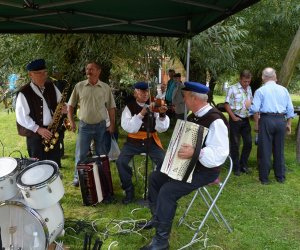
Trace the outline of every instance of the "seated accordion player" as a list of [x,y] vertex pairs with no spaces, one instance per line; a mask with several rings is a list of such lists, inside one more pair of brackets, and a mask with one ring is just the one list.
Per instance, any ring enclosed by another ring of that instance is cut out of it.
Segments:
[[[173,179],[187,182],[191,183],[192,179],[193,172],[197,163],[199,155],[201,149],[205,138],[208,132],[207,128],[192,122],[182,120],[178,119],[175,126],[164,160],[161,168],[161,172],[166,174]],[[195,149],[194,156],[190,159],[182,159],[178,157],[178,152],[182,144],[186,144],[184,143],[192,145]]]

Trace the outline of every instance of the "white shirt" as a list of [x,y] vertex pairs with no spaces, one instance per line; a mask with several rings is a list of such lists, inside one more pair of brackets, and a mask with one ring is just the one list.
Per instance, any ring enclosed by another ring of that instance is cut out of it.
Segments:
[[[18,95],[16,102],[16,119],[19,124],[24,127],[34,132],[36,132],[39,127],[39,125],[35,123],[35,121],[29,116],[30,110],[29,106],[26,99],[24,95],[20,92]],[[45,99],[37,86],[31,82],[30,86],[37,95],[43,99],[43,126],[47,126],[51,123],[52,119],[52,116]],[[61,94],[57,87],[55,85],[54,87],[55,89],[58,102],[59,102],[61,98]]]
[[[143,122],[142,119],[144,118],[143,116],[139,114],[135,114],[133,117],[128,107],[126,106],[123,111],[122,113],[121,120],[121,125],[124,130],[128,133],[137,133],[139,130]],[[170,123],[170,119],[167,115],[163,118],[159,118],[159,113],[154,112],[153,114],[156,119],[156,123],[155,130],[160,133],[165,132],[168,128]],[[142,107],[146,104],[137,102],[138,105]]]
[[[201,149],[199,160],[202,165],[208,168],[211,168],[219,166],[223,164],[229,154],[229,146],[228,129],[222,119],[216,119],[209,127],[209,131],[206,138],[205,147]],[[196,116],[201,117],[207,113],[212,107],[208,104],[199,110],[195,114]]]

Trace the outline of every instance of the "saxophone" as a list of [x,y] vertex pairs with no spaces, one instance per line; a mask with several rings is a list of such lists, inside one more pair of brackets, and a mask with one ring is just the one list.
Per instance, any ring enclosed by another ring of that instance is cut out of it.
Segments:
[[65,104],[69,88],[70,88],[70,84],[67,80],[67,84],[64,89],[61,95],[61,99],[57,106],[53,115],[53,117],[52,121],[47,128],[52,134],[52,138],[50,140],[44,139],[42,143],[43,143],[45,152],[48,152],[53,149],[55,144],[57,143],[59,138],[59,134],[58,130],[60,129],[62,125],[68,130],[70,131],[72,129],[69,121],[67,118],[61,119],[63,118],[62,109]]

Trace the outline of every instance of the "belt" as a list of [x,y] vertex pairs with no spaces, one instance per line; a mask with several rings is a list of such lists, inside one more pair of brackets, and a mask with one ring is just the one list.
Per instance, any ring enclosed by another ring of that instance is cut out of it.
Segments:
[[285,113],[260,113],[261,116],[285,116]]
[[145,139],[137,139],[129,137],[127,137],[127,142],[137,145],[140,145],[144,146],[146,144],[144,143],[151,142],[149,143],[154,142],[154,140],[151,136],[148,140],[147,138]]
[[247,117],[242,117],[236,114],[234,115],[240,118],[240,119],[244,119],[245,120],[250,118]]

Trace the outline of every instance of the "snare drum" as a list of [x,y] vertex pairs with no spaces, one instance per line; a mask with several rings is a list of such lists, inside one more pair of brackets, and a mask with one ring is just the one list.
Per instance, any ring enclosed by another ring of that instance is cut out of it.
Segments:
[[0,222],[2,241],[2,246],[6,249],[32,249],[34,243],[35,245],[35,249],[42,249],[40,250],[48,249],[48,246],[63,232],[64,224],[64,220],[63,211],[59,203],[45,209],[35,210],[18,201],[5,201],[0,204]]
[[49,207],[55,204],[63,197],[64,193],[64,189],[62,181],[60,177],[58,165],[54,161],[45,160],[43,161],[35,162],[22,171],[20,173],[17,177],[17,185],[20,189],[27,205],[35,209],[41,209]]
[[14,158],[8,157],[2,157],[4,158],[0,158],[0,201],[8,200],[12,198],[17,194],[18,190],[16,183],[16,178],[18,174],[18,166],[17,162]]

